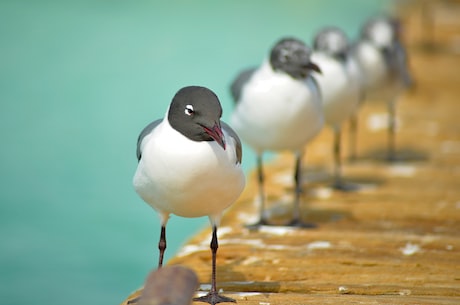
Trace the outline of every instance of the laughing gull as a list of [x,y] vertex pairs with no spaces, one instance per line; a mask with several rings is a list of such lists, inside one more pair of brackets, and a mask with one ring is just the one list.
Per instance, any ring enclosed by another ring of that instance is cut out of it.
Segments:
[[298,39],[287,37],[277,42],[271,50],[270,55],[260,66],[242,71],[231,84],[231,92],[236,104],[231,119],[232,125],[244,141],[253,148],[257,156],[259,192],[261,203],[259,221],[250,227],[256,227],[268,224],[265,213],[264,177],[262,155],[265,150],[274,151],[289,150],[295,153],[296,157],[295,174],[295,198],[293,216],[290,225],[302,226],[300,211],[301,180],[301,159],[306,146],[322,129],[324,120],[319,89],[315,80],[311,75],[312,71],[320,72],[319,66],[310,61],[311,49]]
[[212,227],[212,239],[210,245],[212,253],[212,266],[211,289],[208,294],[195,300],[215,304],[221,302],[234,302],[233,299],[219,295],[216,286],[216,255],[218,246],[217,231],[223,211],[238,199],[245,185],[245,179],[241,164],[242,152],[241,143],[236,133],[225,123],[221,121],[222,110],[218,97],[209,89],[197,86],[189,86],[179,90],[174,97],[164,118],[150,123],[139,135],[137,146],[138,167],[133,179],[134,188],[141,198],[159,213],[161,221],[161,232],[159,244],[159,269],[162,265],[164,252],[166,248],[166,225],[170,214],[191,218],[195,217],[208,216]]
[[345,183],[342,178],[341,169],[341,134],[343,122],[351,117],[356,111],[362,97],[361,75],[358,64],[349,53],[349,40],[343,31],[336,27],[325,27],[318,32],[314,39],[313,45],[314,51],[311,57],[313,61],[321,67],[322,75],[315,76],[322,92],[322,103],[324,111],[325,123],[333,129],[334,135],[334,143],[333,147],[334,161],[334,181],[333,188],[346,191],[354,189],[353,185]]
[[362,28],[360,40],[356,44],[353,49],[353,55],[357,60],[363,72],[363,76],[365,90],[366,100],[381,100],[387,103],[389,117],[388,128],[388,160],[392,161],[395,160],[395,121],[396,101],[398,97],[404,90],[412,85],[412,79],[408,69],[406,52],[400,39],[401,26],[398,20],[385,16],[380,16],[369,19]]

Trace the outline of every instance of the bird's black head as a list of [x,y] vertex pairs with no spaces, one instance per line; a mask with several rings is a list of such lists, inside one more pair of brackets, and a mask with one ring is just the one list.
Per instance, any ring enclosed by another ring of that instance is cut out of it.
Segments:
[[321,72],[318,66],[310,61],[311,49],[298,39],[294,38],[283,38],[272,48],[270,56],[270,63],[273,69],[282,71],[288,74],[295,79],[302,79],[307,77],[312,70],[321,73]]
[[319,31],[314,40],[313,47],[315,50],[323,52],[331,56],[339,59],[344,60],[349,50],[349,41],[345,33],[340,29],[336,27],[326,27]]
[[222,113],[221,105],[218,98],[215,93],[205,87],[195,86],[188,86],[179,90],[174,97],[171,103],[168,114],[168,121],[173,128],[188,138],[194,141],[215,141],[225,149],[225,142],[221,127],[220,120]]

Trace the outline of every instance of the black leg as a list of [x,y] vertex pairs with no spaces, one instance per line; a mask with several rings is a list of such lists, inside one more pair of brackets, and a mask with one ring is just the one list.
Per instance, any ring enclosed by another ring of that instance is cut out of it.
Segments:
[[347,192],[359,190],[359,186],[355,184],[347,182],[343,180],[342,170],[341,147],[341,128],[337,126],[334,130],[334,146],[333,150],[334,158],[334,181],[332,187],[336,190]]
[[334,143],[333,147],[334,161],[334,188],[339,189],[340,189],[343,183],[342,178],[342,174],[341,153],[341,130],[339,127],[335,127],[337,128],[334,128]]
[[216,282],[216,258],[218,246],[217,231],[217,227],[213,226],[212,240],[211,241],[210,246],[212,253],[212,265],[211,284],[211,288],[210,292],[206,295],[202,297],[194,298],[193,301],[205,302],[214,305],[218,303],[229,302],[236,303],[236,300],[218,294]]
[[295,166],[294,179],[295,183],[294,196],[294,204],[293,215],[292,217],[293,221],[300,221],[301,217],[300,208],[300,200],[302,192],[301,179],[301,153],[296,156]]
[[[161,268],[163,264],[164,253],[166,248],[166,238],[165,225],[162,225],[161,228],[160,239],[158,245],[159,253],[159,257],[158,268]],[[140,298],[139,296],[128,301],[127,304],[134,304],[138,302]]]
[[349,121],[350,125],[350,154],[349,159],[354,162],[357,158],[357,139],[358,119],[358,114],[356,113],[354,114],[353,114]]
[[250,229],[257,229],[261,226],[264,225],[268,225],[268,221],[266,220],[265,213],[265,193],[264,188],[265,178],[263,168],[263,164],[262,155],[258,153],[257,158],[257,165],[258,183],[259,191],[260,203],[259,218],[258,222],[246,226]]
[[294,197],[294,202],[292,218],[291,221],[286,225],[290,226],[306,228],[311,228],[316,227],[315,225],[310,223],[306,223],[301,220],[300,200],[303,192],[302,183],[302,153],[297,153],[296,158],[294,177],[295,182]]
[[160,268],[162,267],[164,254],[166,247],[166,240],[165,225],[162,225],[161,230],[160,238],[158,246],[159,250],[159,259],[158,268]]
[[388,151],[387,160],[391,162],[396,160],[395,148],[396,126],[396,102],[394,98],[393,100],[389,101],[388,104]]

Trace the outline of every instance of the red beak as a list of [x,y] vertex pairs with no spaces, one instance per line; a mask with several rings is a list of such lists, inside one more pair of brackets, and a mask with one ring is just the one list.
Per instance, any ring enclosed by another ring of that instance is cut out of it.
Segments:
[[225,151],[226,147],[224,136],[221,128],[219,123],[216,122],[212,128],[207,128],[209,127],[203,126],[203,127],[206,133],[213,139],[214,139]]

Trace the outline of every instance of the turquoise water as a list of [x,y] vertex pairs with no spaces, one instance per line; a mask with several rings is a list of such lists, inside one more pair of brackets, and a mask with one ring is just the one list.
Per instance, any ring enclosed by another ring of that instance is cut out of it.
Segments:
[[[364,19],[385,6],[385,1],[354,0],[342,1],[169,1],[48,1],[2,0],[0,4],[0,241],[0,303],[9,305],[98,304],[117,304],[142,284],[147,273],[157,265],[159,221],[154,211],[140,200],[132,188],[131,181],[136,166],[135,147],[138,133],[149,121],[163,116],[172,96],[180,87],[193,84],[208,86],[220,97],[224,110],[224,120],[228,118],[232,108],[228,85],[240,68],[260,63],[271,45],[282,36],[291,35],[310,41],[316,30],[325,25],[339,25],[354,37]],[[208,225],[207,218],[183,219],[173,216],[169,222],[167,259],[195,232]],[[254,154],[245,146],[244,164],[246,171],[254,166]]]

